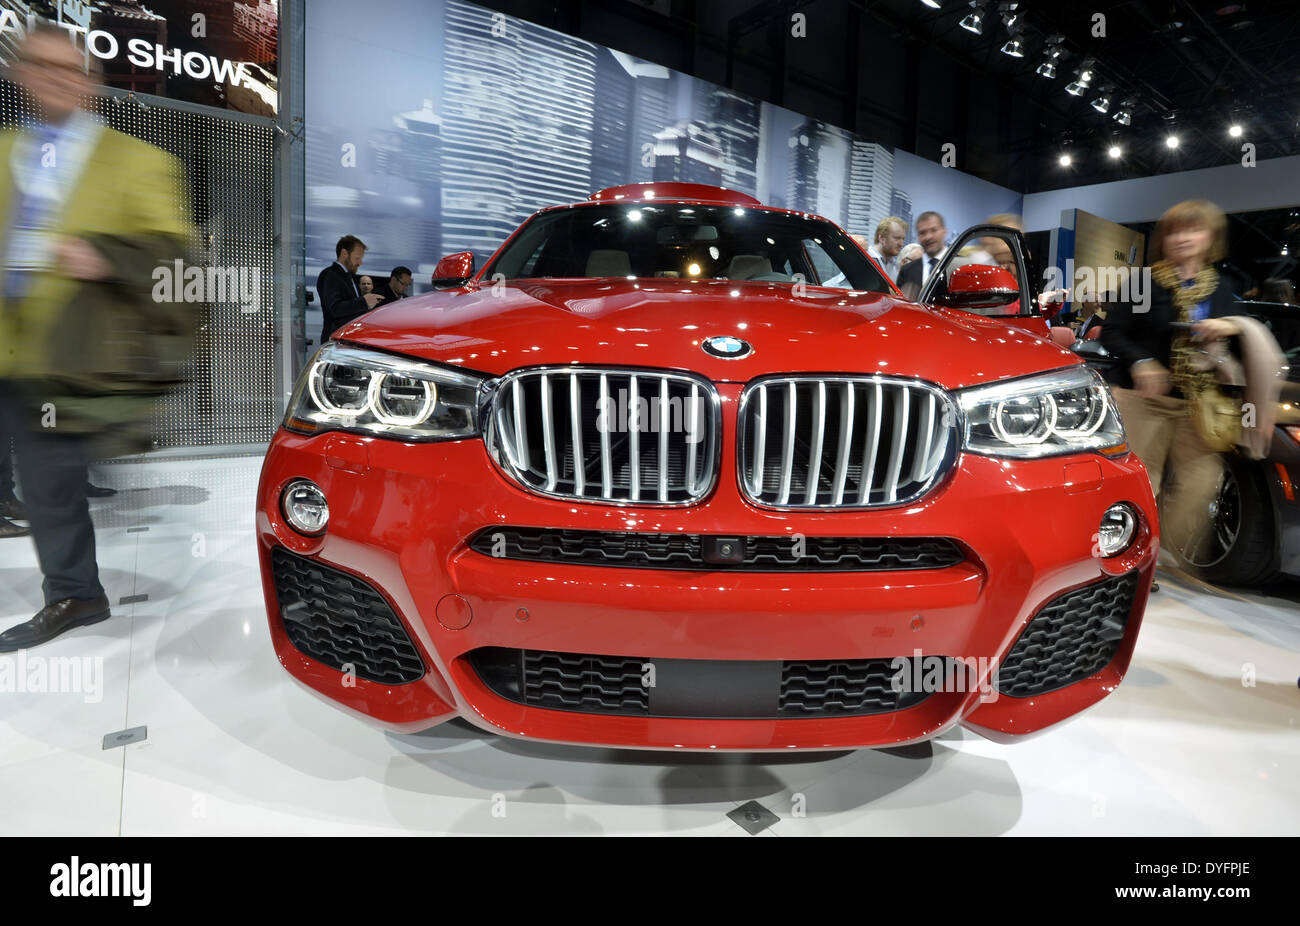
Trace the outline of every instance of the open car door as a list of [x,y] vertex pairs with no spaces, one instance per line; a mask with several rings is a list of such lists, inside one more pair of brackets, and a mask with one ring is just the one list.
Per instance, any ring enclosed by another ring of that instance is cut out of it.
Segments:
[[959,310],[1000,318],[1045,338],[1049,337],[1048,318],[1060,305],[1039,306],[1035,271],[1022,232],[1005,226],[977,225],[964,230],[949,248],[921,290],[917,301],[939,308]]

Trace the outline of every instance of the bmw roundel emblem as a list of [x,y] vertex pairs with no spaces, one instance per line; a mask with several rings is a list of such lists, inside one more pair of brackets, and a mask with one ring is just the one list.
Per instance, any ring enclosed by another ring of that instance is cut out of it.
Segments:
[[702,344],[703,351],[712,355],[726,359],[735,359],[746,356],[753,350],[748,342],[732,336],[713,336],[704,340]]

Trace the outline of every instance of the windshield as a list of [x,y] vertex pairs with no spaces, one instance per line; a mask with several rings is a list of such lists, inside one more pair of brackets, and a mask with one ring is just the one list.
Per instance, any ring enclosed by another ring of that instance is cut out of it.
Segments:
[[486,279],[501,273],[506,279],[556,277],[602,277],[696,279],[789,283],[888,293],[892,289],[854,241],[830,222],[755,208],[673,203],[669,204],[598,204],[545,213],[530,220],[483,273]]

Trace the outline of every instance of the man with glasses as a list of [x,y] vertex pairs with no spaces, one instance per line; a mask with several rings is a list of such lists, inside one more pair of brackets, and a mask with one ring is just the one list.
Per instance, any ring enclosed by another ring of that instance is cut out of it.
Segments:
[[384,297],[383,305],[403,298],[409,293],[412,281],[412,273],[410,269],[404,266],[398,266],[393,269],[386,282],[378,286],[375,291]]

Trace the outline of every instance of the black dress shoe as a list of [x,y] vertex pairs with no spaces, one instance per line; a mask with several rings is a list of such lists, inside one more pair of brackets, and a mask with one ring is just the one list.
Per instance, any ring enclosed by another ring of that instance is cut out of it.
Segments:
[[16,498],[10,498],[0,503],[0,517],[18,520],[28,520],[28,516],[24,504]]
[[87,497],[97,498],[113,496],[117,494],[117,490],[112,488],[100,487],[87,483],[86,490]]
[[73,628],[98,623],[111,617],[109,601],[105,595],[92,600],[66,599],[46,606],[29,621],[19,624],[0,634],[0,653],[16,651],[44,643]]
[[0,516],[0,538],[25,536],[30,534],[30,529],[14,523]]

